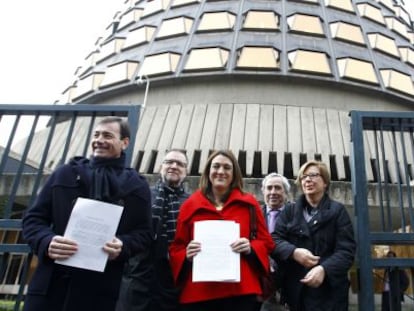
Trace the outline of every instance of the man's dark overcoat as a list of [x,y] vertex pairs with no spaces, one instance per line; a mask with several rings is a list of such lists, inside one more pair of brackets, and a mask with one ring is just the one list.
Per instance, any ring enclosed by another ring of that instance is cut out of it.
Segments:
[[178,188],[169,187],[160,178],[151,189],[152,197],[152,208],[154,231],[155,234],[152,249],[131,258],[124,272],[121,287],[119,300],[117,304],[116,311],[175,311],[179,309],[178,302],[179,291],[175,286],[169,262],[168,253],[168,248],[169,242],[167,236],[169,230],[173,238],[180,206],[190,195],[185,192],[182,183]]
[[[123,166],[124,159],[115,160],[115,165],[111,166],[111,159],[97,168],[106,169],[106,174],[93,174],[94,162],[84,158],[76,158],[68,164],[59,167],[48,179],[34,203],[29,209],[23,219],[23,235],[33,250],[38,259],[38,265],[30,282],[26,299],[24,311],[85,311],[98,310],[113,311],[117,300],[124,263],[132,256],[150,247],[151,239],[151,194],[146,180],[134,171]],[[108,261],[103,273],[55,264],[47,255],[49,243],[55,235],[63,235],[75,202],[78,197],[90,197],[97,192],[101,192],[103,198],[110,203],[122,205],[124,208],[116,235],[123,243],[122,251],[116,259]]]

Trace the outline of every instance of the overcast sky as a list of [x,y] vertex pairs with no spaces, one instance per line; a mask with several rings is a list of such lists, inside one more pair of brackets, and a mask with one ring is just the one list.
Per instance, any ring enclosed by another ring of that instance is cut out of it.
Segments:
[[[95,42],[109,24],[117,11],[124,10],[124,0],[42,0],[38,1],[28,0],[0,0],[0,37],[2,42],[0,52],[0,104],[11,103],[29,104],[52,104],[73,81],[73,75],[77,67],[83,64],[85,57],[93,50]],[[414,18],[414,0],[406,0],[410,13]]]
[[116,12],[124,8],[124,0],[42,0],[38,1],[28,0],[0,0],[0,36],[1,40],[0,59],[0,103],[21,103],[52,104],[73,81],[74,73],[77,67],[82,65],[86,57],[94,49],[94,45],[97,39],[111,22]]

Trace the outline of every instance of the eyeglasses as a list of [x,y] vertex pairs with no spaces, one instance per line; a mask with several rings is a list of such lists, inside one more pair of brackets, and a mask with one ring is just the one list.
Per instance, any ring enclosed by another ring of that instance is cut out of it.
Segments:
[[310,180],[312,180],[320,176],[322,176],[318,173],[308,173],[310,174],[305,174],[300,177],[300,180],[303,181],[304,181],[308,176]]
[[170,165],[170,166],[174,164],[175,163],[178,167],[185,168],[187,167],[187,163],[179,161],[180,160],[166,159],[163,162],[163,164]]

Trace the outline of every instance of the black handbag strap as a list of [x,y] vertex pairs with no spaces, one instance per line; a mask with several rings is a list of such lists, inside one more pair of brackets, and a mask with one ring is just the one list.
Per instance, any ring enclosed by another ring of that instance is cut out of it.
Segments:
[[249,205],[250,223],[250,240],[253,240],[257,238],[257,228],[256,213],[255,208],[253,205]]

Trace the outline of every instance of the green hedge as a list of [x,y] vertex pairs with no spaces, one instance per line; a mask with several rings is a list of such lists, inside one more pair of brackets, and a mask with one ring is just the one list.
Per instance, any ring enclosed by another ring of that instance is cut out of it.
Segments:
[[[0,311],[13,311],[14,309],[15,301],[7,300],[0,300]],[[23,305],[21,302],[21,310]]]

